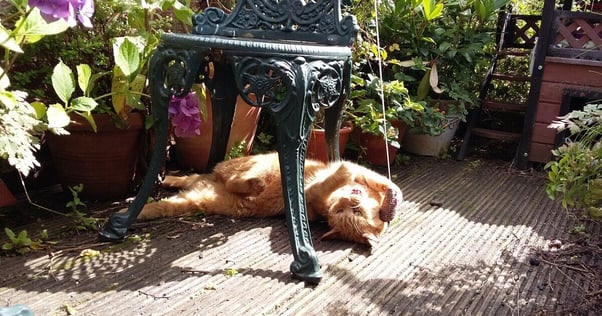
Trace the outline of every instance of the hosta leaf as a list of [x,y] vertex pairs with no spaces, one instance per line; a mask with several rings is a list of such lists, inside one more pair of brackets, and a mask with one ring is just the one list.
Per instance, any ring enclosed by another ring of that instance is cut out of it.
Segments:
[[131,75],[137,71],[140,65],[140,54],[139,50],[135,44],[127,38],[123,38],[122,40],[115,40],[113,47],[113,51],[116,65],[120,68],[121,72],[127,77],[131,76]]

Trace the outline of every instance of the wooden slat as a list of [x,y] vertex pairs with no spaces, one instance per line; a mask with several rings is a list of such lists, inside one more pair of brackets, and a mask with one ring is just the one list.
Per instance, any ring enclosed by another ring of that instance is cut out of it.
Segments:
[[504,57],[513,56],[522,57],[529,56],[531,52],[529,51],[531,50],[524,50],[510,49],[507,49],[500,51],[499,55]]
[[494,73],[492,76],[493,79],[509,81],[520,82],[529,82],[531,77],[527,76],[515,75],[511,74]]
[[484,100],[481,105],[483,109],[487,109],[497,111],[521,112],[524,112],[526,109],[526,104],[522,104],[508,103],[489,100]]
[[472,132],[474,135],[491,139],[495,139],[510,142],[514,142],[520,140],[520,134],[518,133],[508,132],[504,131],[487,129],[483,128],[472,128]]

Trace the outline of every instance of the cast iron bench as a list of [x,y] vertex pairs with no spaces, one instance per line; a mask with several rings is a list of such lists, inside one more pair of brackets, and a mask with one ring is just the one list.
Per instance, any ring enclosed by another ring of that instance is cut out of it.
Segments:
[[322,274],[312,242],[307,219],[303,183],[303,173],[308,135],[317,110],[324,107],[329,160],[339,159],[338,134],[345,101],[350,89],[351,59],[351,48],[358,30],[355,17],[341,12],[341,0],[239,0],[230,14],[211,6],[193,17],[193,34],[164,34],[150,62],[149,72],[156,137],[149,169],[136,197],[126,212],[113,214],[100,234],[103,240],[119,241],[123,239],[152,192],[164,162],[168,131],[168,103],[172,96],[185,96],[196,82],[204,82],[210,90],[213,114],[213,140],[209,158],[211,167],[224,158],[237,96],[241,96],[250,105],[263,107],[273,114],[277,123],[277,143],[285,204],[285,213],[294,260],[290,268],[293,276],[314,284],[321,280]]

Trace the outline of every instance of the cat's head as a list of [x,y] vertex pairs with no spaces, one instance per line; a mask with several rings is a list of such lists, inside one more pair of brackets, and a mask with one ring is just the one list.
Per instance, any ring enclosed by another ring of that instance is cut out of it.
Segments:
[[375,195],[368,192],[363,186],[344,186],[331,194],[330,203],[331,206],[328,212],[328,222],[331,229],[321,237],[324,239],[342,239],[370,245],[372,248],[376,246],[381,235],[385,230],[388,223],[393,219],[401,201],[401,191],[396,187],[389,188],[382,194]]

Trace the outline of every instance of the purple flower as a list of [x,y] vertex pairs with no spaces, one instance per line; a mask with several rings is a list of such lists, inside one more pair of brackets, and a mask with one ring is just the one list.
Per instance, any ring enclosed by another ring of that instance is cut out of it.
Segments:
[[179,137],[192,137],[200,134],[200,128],[201,120],[200,115],[199,102],[194,92],[191,92],[183,98],[173,96],[169,103],[168,114],[169,118],[172,120],[172,124],[175,128],[175,135]]
[[70,0],[74,6],[76,10],[77,17],[80,22],[83,26],[91,28],[92,26],[91,19],[94,13],[94,0]]
[[90,19],[94,12],[94,4],[93,0],[29,0],[28,3],[31,7],[37,7],[40,11],[43,18],[49,23],[61,19],[65,20],[70,27],[74,27],[77,23],[76,18],[86,27],[92,27],[91,21]]

